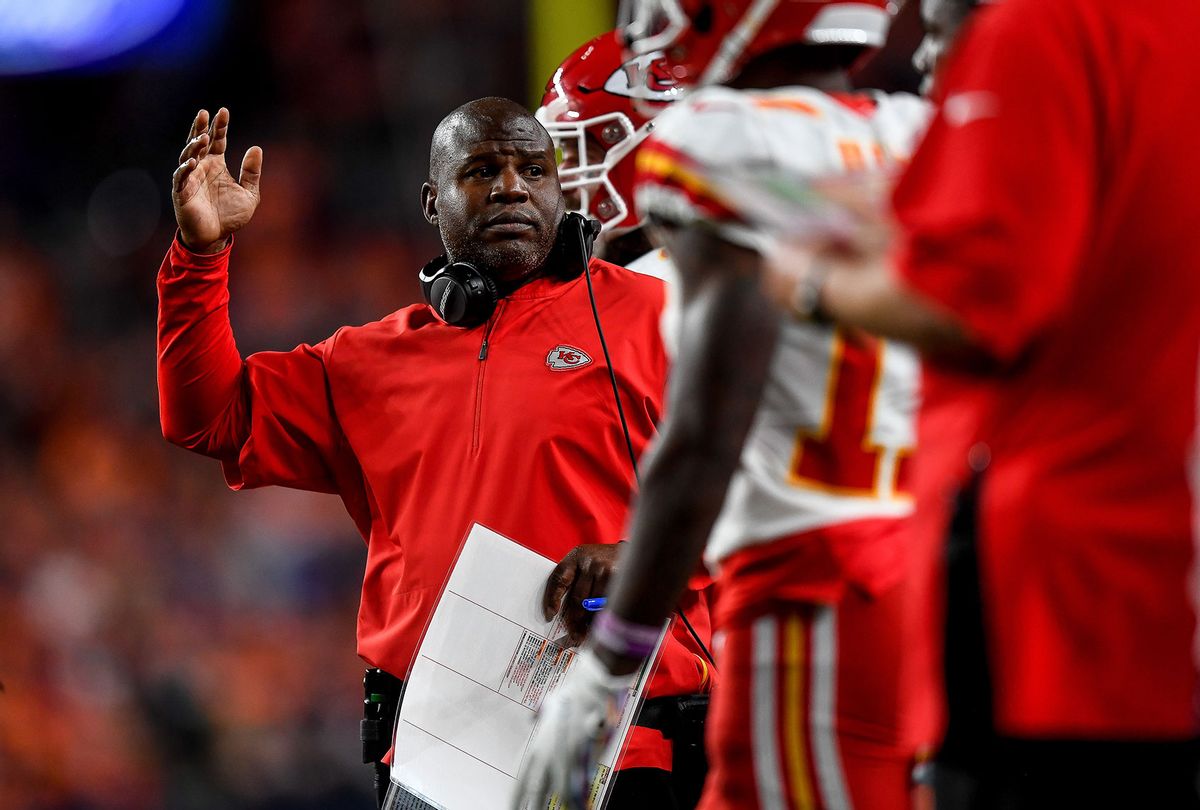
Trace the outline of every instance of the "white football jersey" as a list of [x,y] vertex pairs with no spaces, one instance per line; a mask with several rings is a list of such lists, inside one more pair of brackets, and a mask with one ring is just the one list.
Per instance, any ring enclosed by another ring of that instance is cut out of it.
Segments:
[[[884,194],[889,186],[883,180],[910,156],[929,118],[929,105],[912,95],[858,94],[841,98],[801,86],[752,92],[713,86],[697,92],[658,117],[654,134],[644,143],[638,161],[636,198],[640,213],[683,224],[705,223],[731,242],[764,252],[776,242],[843,226],[844,214],[821,194],[822,184],[860,182],[867,193]],[[868,518],[903,517],[913,506],[904,488],[905,461],[914,443],[919,371],[916,355],[908,347],[831,326],[788,321],[782,330],[759,409],[706,552],[709,563],[717,563],[738,549],[797,533]],[[676,345],[677,314],[664,316],[668,344]]]
[[658,278],[665,282],[665,302],[660,320],[660,327],[667,355],[673,361],[676,355],[679,324],[681,309],[679,301],[678,273],[665,248],[658,248],[648,252],[627,265],[629,270]]

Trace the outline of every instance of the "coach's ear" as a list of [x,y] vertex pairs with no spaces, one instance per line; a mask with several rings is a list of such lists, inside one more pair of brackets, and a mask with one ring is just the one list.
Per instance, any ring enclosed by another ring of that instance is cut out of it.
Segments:
[[421,204],[424,217],[432,225],[438,225],[438,217],[436,206],[437,191],[436,186],[428,182],[422,184],[421,195]]

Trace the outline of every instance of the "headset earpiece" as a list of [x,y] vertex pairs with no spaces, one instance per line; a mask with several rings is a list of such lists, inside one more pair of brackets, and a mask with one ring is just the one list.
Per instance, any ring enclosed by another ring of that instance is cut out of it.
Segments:
[[601,229],[600,221],[590,219],[576,212],[567,212],[559,224],[555,247],[555,261],[559,269],[560,277],[566,280],[574,279],[583,274],[592,255],[594,241]]
[[465,262],[447,263],[446,257],[440,256],[427,264],[420,272],[419,279],[423,296],[438,318],[450,325],[469,328],[486,322],[494,311],[499,299],[498,288],[493,280],[470,264]]
[[[494,280],[469,263],[459,262],[448,264],[445,256],[440,256],[427,264],[420,272],[419,279],[423,296],[438,318],[450,325],[469,328],[486,322],[494,311],[500,298],[498,288]],[[601,228],[600,223],[570,211],[560,221],[551,258],[552,266],[557,267],[559,276],[565,280],[577,278],[584,273],[592,254],[593,243]]]

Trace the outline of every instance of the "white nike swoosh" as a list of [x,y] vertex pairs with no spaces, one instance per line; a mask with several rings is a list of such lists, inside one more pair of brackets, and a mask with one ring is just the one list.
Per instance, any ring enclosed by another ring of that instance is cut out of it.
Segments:
[[949,95],[943,104],[943,114],[947,122],[953,126],[964,126],[977,120],[998,117],[1000,109],[999,98],[993,93],[988,91],[967,91]]

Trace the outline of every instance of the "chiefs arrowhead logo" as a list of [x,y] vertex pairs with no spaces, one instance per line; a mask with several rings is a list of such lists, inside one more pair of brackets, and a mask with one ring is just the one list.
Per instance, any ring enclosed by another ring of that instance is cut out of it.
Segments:
[[613,94],[646,101],[666,103],[673,101],[680,97],[684,89],[673,74],[669,63],[663,52],[658,51],[640,55],[622,65],[609,77],[604,86],[604,90]]
[[546,357],[546,364],[552,371],[563,371],[577,369],[591,364],[593,359],[583,351],[567,345],[560,344],[552,349]]

